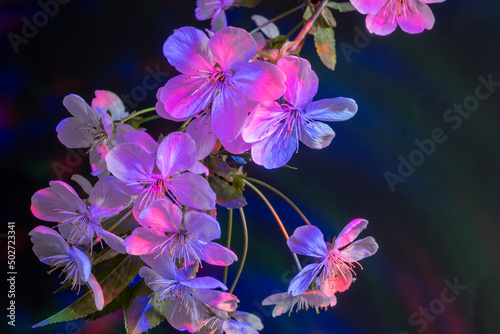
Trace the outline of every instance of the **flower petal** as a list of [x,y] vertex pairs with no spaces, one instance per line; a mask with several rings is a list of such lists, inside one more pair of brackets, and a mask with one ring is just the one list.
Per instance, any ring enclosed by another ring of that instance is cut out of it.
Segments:
[[413,34],[422,32],[426,29],[430,29],[433,27],[435,20],[434,16],[431,10],[424,2],[410,0],[403,4],[406,8],[402,9],[402,14],[397,16],[397,18],[399,25],[403,31]]
[[92,108],[96,108],[98,106],[111,113],[111,117],[113,121],[117,121],[126,117],[130,114],[125,111],[125,107],[121,99],[114,93],[110,91],[104,90],[95,90],[95,97],[91,102]]
[[199,241],[203,248],[202,260],[210,264],[221,266],[227,266],[229,265],[238,259],[236,255],[229,249],[216,243]]
[[243,95],[229,87],[225,87],[220,89],[219,93],[214,99],[212,107],[212,127],[218,138],[219,138],[228,142],[234,140],[240,134],[242,126],[243,126],[248,115],[248,107],[244,98]]
[[241,133],[237,138],[230,142],[224,141],[225,140],[220,140],[221,143],[224,148],[229,152],[235,154],[240,154],[245,152],[251,149],[251,144],[244,141],[242,138]]
[[345,226],[344,228],[338,236],[335,241],[334,246],[335,249],[339,249],[350,243],[357,238],[357,237],[361,232],[363,230],[367,227],[368,221],[364,219],[355,219]]
[[169,63],[177,69],[180,73],[191,75],[200,75],[200,73],[204,73],[212,71],[214,63],[212,56],[208,48],[209,39],[203,31],[192,27],[183,27],[177,30],[165,41],[163,48],[163,52]]
[[213,1],[214,0],[197,0],[197,6],[195,10],[195,15],[196,19],[200,21],[207,20],[213,17],[213,15],[217,7],[218,3]]
[[[150,268],[144,267],[140,269],[139,275],[144,278],[145,282],[148,283],[152,290],[156,290],[155,282],[167,279],[171,281],[171,283],[176,283],[178,276],[179,272],[175,264],[169,256],[158,256],[154,254],[147,254],[139,256]],[[159,282],[157,288],[161,287],[164,283]]]
[[191,121],[187,127],[186,131],[192,138],[196,144],[197,156],[197,160],[203,159],[211,153],[215,146],[217,142],[217,137],[214,132],[212,128],[211,119],[209,112],[208,114],[195,118]]
[[143,227],[139,227],[134,230],[131,235],[124,240],[124,245],[128,254],[135,255],[139,255],[150,254],[155,247],[159,245],[165,241],[167,237],[158,233],[151,229]]
[[314,263],[308,265],[301,270],[292,280],[289,285],[288,292],[294,296],[297,296],[305,292],[314,279],[316,277],[323,267],[323,265],[318,263]]
[[239,301],[235,295],[228,293],[219,291],[204,289],[194,289],[193,293],[197,299],[204,303],[209,305],[219,310],[229,312],[233,312],[236,308]]
[[225,11],[221,9],[221,10],[216,11],[214,16],[212,17],[211,24],[211,31],[216,32],[226,27],[227,27],[227,19],[225,13]]
[[122,135],[116,135],[114,138],[118,144],[129,143],[135,144],[141,147],[150,154],[156,154],[159,145],[147,132],[143,131],[139,131],[134,129],[134,130]]
[[69,252],[69,247],[66,241],[62,238],[60,234],[53,229],[46,226],[41,225],[34,228],[29,234],[31,238],[31,242],[33,243],[33,251],[38,258],[44,263],[50,265],[54,265],[54,260],[44,258],[50,257],[56,255],[65,255]]
[[31,211],[36,217],[42,220],[54,222],[61,222],[68,218],[73,217],[79,212],[83,212],[86,208],[86,206],[71,186],[62,181],[52,181],[48,184],[51,186],[38,191],[31,197]]
[[126,249],[124,245],[124,240],[118,236],[101,228],[95,228],[98,234],[110,248],[122,254],[123,254],[127,253]]
[[313,149],[321,149],[327,147],[331,142],[335,136],[335,132],[327,124],[317,121],[312,121],[304,124],[300,129],[299,137],[300,141],[309,147]]
[[208,47],[213,54],[214,61],[220,65],[225,70],[236,69],[248,63],[255,54],[257,47],[256,43],[252,36],[244,29],[232,27],[226,27],[216,32],[214,36],[209,40]]
[[85,122],[75,117],[70,117],[63,120],[57,125],[56,129],[58,138],[61,143],[65,146],[69,148],[85,148],[90,146],[93,142],[94,129],[89,129]]
[[[78,268],[79,276],[84,282],[87,282],[91,274],[91,264],[89,259],[87,255],[77,248],[75,247],[71,247],[68,253],[68,256],[73,259]],[[76,282],[79,283],[81,282]]]
[[271,135],[259,141],[252,144],[251,154],[252,158],[255,163],[263,166],[268,169],[278,168],[284,166],[291,158],[297,147],[298,140],[297,135],[297,131],[291,130],[293,131],[288,132],[288,124],[284,123],[280,123]]
[[139,223],[144,227],[148,227],[158,232],[168,232],[179,233],[178,227],[180,226],[182,218],[182,210],[168,199],[158,199],[142,211],[139,215]]
[[243,324],[247,324],[257,330],[262,330],[264,326],[263,325],[261,319],[257,316],[251,313],[239,311],[236,310],[231,314],[232,318],[236,319],[239,322]]
[[243,66],[236,71],[232,79],[233,83],[237,90],[247,98],[251,100],[260,101],[268,101],[277,99],[281,97],[285,91],[285,75],[276,65],[263,61],[253,61]]
[[350,0],[351,4],[356,8],[356,10],[363,14],[376,14],[384,5],[387,0]]
[[93,218],[100,218],[115,214],[127,207],[131,202],[131,196],[128,194],[122,191],[121,187],[117,185],[117,180],[112,177],[104,177],[97,182],[92,190],[89,198],[91,205],[90,209]]
[[100,120],[100,115],[93,109],[79,96],[74,94],[66,95],[63,100],[63,104],[70,113],[81,121],[85,123],[89,123],[98,124]]
[[298,227],[290,237],[287,242],[289,247],[292,252],[298,254],[308,256],[315,258],[322,259],[328,256],[328,253],[323,233],[315,226],[307,225],[303,225],[305,226]]
[[192,233],[193,237],[203,241],[211,241],[215,239],[219,239],[221,235],[220,226],[216,219],[204,213],[199,212],[195,211],[188,211],[184,216],[184,225],[187,231]]
[[283,72],[286,78],[285,84],[286,88],[285,95],[285,100],[295,107],[298,108],[311,101],[316,94],[318,89],[318,77],[312,69],[310,63],[305,59],[294,56],[286,56],[279,59],[277,63],[278,68]]
[[198,330],[202,326],[203,320],[203,311],[205,307],[201,302],[196,299],[193,300],[191,296],[189,296],[189,292],[184,291],[184,294],[173,296],[169,298],[166,314],[166,318],[172,326],[180,331],[186,330],[192,333]]
[[341,251],[342,255],[345,259],[345,260],[349,262],[358,261],[362,259],[370,256],[376,253],[378,249],[378,245],[373,237],[370,236],[363,239],[354,242],[349,245]]
[[160,144],[158,148],[156,164],[164,177],[167,177],[189,169],[195,164],[197,155],[196,145],[190,135],[182,132],[173,132],[166,137]]
[[337,97],[339,98],[326,99],[315,101],[307,105],[305,115],[309,118],[316,120],[325,121],[342,121],[347,120],[354,116],[357,111],[358,107],[355,101],[349,98]]
[[88,196],[91,192],[93,187],[89,180],[84,177],[81,175],[77,174],[73,174],[71,177],[71,180],[76,182]]
[[213,83],[208,78],[200,77],[193,77],[181,74],[170,79],[166,84],[161,91],[159,100],[163,103],[163,109],[158,109],[157,112],[160,116],[167,119],[182,120],[186,120],[200,112],[206,108],[212,100]]
[[106,156],[107,167],[112,174],[121,180],[127,183],[134,183],[146,180],[149,180],[154,168],[154,158],[140,146],[133,144],[126,144],[128,143],[118,145],[109,152]]
[[258,104],[248,117],[242,130],[241,135],[244,140],[249,143],[253,143],[271,135],[276,130],[280,121],[286,117],[286,113],[276,101],[266,101]]
[[216,196],[214,192],[211,188],[207,180],[202,176],[186,172],[175,178],[170,179],[167,187],[171,188],[173,194],[181,204],[186,205],[199,210],[212,210],[215,206],[215,200]]
[[328,297],[323,293],[319,290],[312,290],[304,292],[301,296],[307,301],[307,302],[317,307],[323,307],[332,306],[330,298]]
[[352,282],[352,273],[347,266],[342,266],[341,268],[335,267],[333,274],[331,268],[327,268],[320,274],[319,278],[320,286],[320,290],[328,297],[333,297],[336,292],[343,292],[348,289]]
[[399,3],[393,0],[387,2],[378,13],[374,14],[368,14],[366,17],[366,26],[369,32],[375,34],[384,36],[390,34],[396,29],[397,25],[397,7]]
[[90,274],[87,282],[91,289],[93,293],[93,296],[95,301],[95,305],[98,310],[102,310],[104,306],[104,298],[101,286],[100,286],[95,277],[93,274]]
[[[272,39],[278,37],[280,34],[278,27],[273,23],[271,22],[261,29],[261,31],[265,34],[267,38]],[[263,16],[259,15],[252,15],[251,18],[255,23],[258,27],[268,22],[269,20]]]
[[199,277],[189,280],[180,283],[182,284],[193,289],[215,289],[220,288],[224,290],[228,290],[228,288],[223,283],[216,279],[212,277],[208,276],[204,277]]

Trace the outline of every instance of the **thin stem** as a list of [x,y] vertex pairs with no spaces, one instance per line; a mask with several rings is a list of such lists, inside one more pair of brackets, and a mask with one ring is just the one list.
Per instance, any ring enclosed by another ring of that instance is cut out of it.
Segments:
[[295,39],[297,43],[297,44],[291,48],[291,51],[296,50],[305,38],[310,29],[325,7],[329,0],[322,0],[320,4],[316,7],[315,11],[306,23]]
[[304,221],[307,225],[312,225],[299,208],[286,196],[278,190],[277,189],[262,181],[252,178],[248,177],[244,176],[246,177],[241,177],[243,178],[254,183],[260,184],[261,185],[267,188],[275,193],[286,201],[300,216]]
[[289,40],[290,36],[297,30],[299,30],[297,29],[301,27],[300,26],[304,24],[304,21],[303,20],[297,24],[286,36],[285,40]]
[[[233,209],[229,209],[228,226],[227,244],[226,246],[229,250],[230,248],[231,243],[232,227],[233,213]],[[226,285],[227,283],[228,268],[227,265],[224,269],[223,284]]]
[[[288,234],[281,220],[272,206],[265,196],[251,183],[248,180],[242,179],[242,181],[256,192],[266,204],[272,213],[274,217],[281,229],[287,241],[289,238]],[[298,259],[297,255],[293,252],[292,254],[296,263],[296,264],[300,271],[302,268]]]
[[191,118],[187,120],[179,127],[178,131],[183,132],[185,131],[188,125],[193,118]]
[[235,278],[229,291],[230,294],[234,291],[235,287],[243,269],[247,254],[248,248],[248,233],[246,221],[243,209],[239,207],[239,210],[242,222],[244,235],[244,246],[240,264],[238,271],[236,274]]
[[151,107],[151,108],[144,109],[131,114],[125,118],[121,120],[121,123],[124,123],[129,120],[140,115],[151,111],[155,111],[156,109],[155,107]]
[[144,123],[152,120],[161,118],[161,116],[157,115],[152,115],[154,116],[147,117],[143,119],[139,122],[139,126],[140,125]]
[[250,30],[250,34],[253,34],[257,32],[266,26],[282,18],[287,16],[304,7],[305,5],[304,3],[287,11],[267,21],[261,25],[251,31]]

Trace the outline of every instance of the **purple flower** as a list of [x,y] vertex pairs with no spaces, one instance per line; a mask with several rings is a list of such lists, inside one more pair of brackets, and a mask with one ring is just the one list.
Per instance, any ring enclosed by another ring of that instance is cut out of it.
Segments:
[[272,313],[273,317],[279,316],[284,313],[288,312],[289,316],[296,305],[296,311],[303,309],[308,310],[310,307],[327,308],[328,306],[333,307],[336,303],[336,296],[327,297],[324,293],[317,289],[310,289],[296,296],[294,296],[287,292],[283,293],[274,294],[264,299],[262,303],[264,305],[275,305]]
[[220,226],[216,219],[204,213],[194,211],[190,211],[184,214],[180,208],[166,199],[159,199],[140,213],[138,221],[142,227],[136,228],[124,243],[128,253],[134,255],[150,254],[155,257],[163,257],[174,263],[183,263],[184,268],[199,260],[215,265],[226,266],[237,260],[236,255],[230,250],[216,243],[210,241],[220,238]]
[[211,307],[206,310],[204,317],[203,325],[199,330],[200,333],[220,334],[224,333],[229,334],[258,334],[258,331],[263,330],[263,325],[259,317],[250,313],[239,311],[232,312],[230,316],[226,311],[220,311]]
[[324,242],[324,237],[320,230],[314,226],[307,225],[297,228],[292,236],[288,239],[287,243],[291,251],[297,254],[314,257],[317,263],[310,264],[303,268],[291,282],[288,291],[292,296],[297,296],[305,292],[316,277],[318,277],[317,286],[328,297],[332,297],[336,291],[343,292],[350,286],[352,279],[353,267],[363,258],[373,255],[378,249],[378,245],[372,237],[367,237],[356,242],[352,242],[367,225],[368,221],[361,219],[355,219],[347,225],[333,242],[333,244]]
[[144,189],[134,203],[134,216],[138,219],[139,213],[156,199],[165,198],[167,193],[177,203],[202,210],[209,210],[215,207],[215,194],[204,177],[186,171],[196,167],[198,163],[195,143],[189,135],[181,132],[175,132],[168,135],[158,146],[155,154],[153,145],[148,140],[149,150],[144,146],[131,143],[120,144],[107,154],[106,161],[110,172],[129,186],[143,185]]
[[168,303],[166,318],[173,327],[179,330],[187,330],[191,332],[197,331],[202,325],[204,311],[208,305],[222,311],[229,312],[234,312],[239,301],[235,296],[229,293],[218,291],[212,289],[221,288],[227,291],[227,287],[221,282],[211,277],[194,277],[197,265],[193,265],[185,269],[178,270],[174,263],[162,257],[155,258],[152,256],[141,256],[149,267],[142,267],[139,272],[140,276],[143,277],[145,282],[154,293],[154,297],[157,303]]
[[250,61],[255,54],[257,48],[256,43],[252,36],[243,29],[231,27],[224,28],[215,33],[212,38],[208,38],[205,33],[192,27],[184,27],[175,31],[173,35],[168,38],[164,45],[164,54],[168,60],[181,74],[169,80],[161,91],[160,98],[164,108],[157,111],[162,117],[185,120],[201,113],[210,115],[204,123],[210,122],[211,130],[202,130],[220,139],[230,142],[238,136],[247,117],[249,110],[246,100],[265,101],[279,98],[284,92],[284,75],[275,65],[261,61]]
[[102,309],[104,305],[104,299],[101,287],[94,276],[91,272],[91,264],[89,258],[81,251],[75,247],[70,247],[64,239],[59,234],[49,227],[43,226],[38,226],[29,233],[33,246],[33,251],[40,261],[53,267],[50,273],[58,268],[62,268],[62,272],[67,274],[62,284],[71,279],[72,285],[72,290],[77,290],[78,294],[82,284],[87,284],[93,292],[95,301],[95,305],[98,310]]
[[318,88],[318,79],[307,60],[293,56],[286,56],[279,59],[277,63],[278,68],[286,75],[284,101],[280,104],[274,101],[262,102],[252,111],[242,131],[242,137],[247,142],[252,143],[251,157],[256,163],[269,169],[281,167],[286,164],[297,149],[299,140],[309,147],[315,149],[320,149],[329,145],[335,135],[332,129],[322,121],[342,121],[351,118],[357,112],[357,106],[354,100],[340,97],[312,102]]
[[217,31],[227,26],[227,21],[225,11],[233,5],[237,0],[197,0],[197,8],[195,9],[195,13],[196,19],[201,21],[211,19],[211,23],[212,31],[216,32]]
[[[96,91],[96,97],[92,102],[92,108],[80,97],[72,94],[65,97],[62,103],[73,116],[65,119],[60,122],[56,129],[58,137],[62,144],[69,148],[89,148],[89,156],[92,168],[92,174],[96,176],[106,175],[105,156],[114,145],[113,137],[114,127],[113,121],[118,120],[129,115],[124,110],[123,102],[114,93],[106,91]],[[118,124],[116,127],[116,133],[125,133],[134,129],[126,124]]]
[[98,181],[92,189],[88,201],[88,205],[80,198],[73,188],[63,181],[50,181],[50,187],[38,191],[32,197],[31,211],[39,219],[52,222],[59,222],[58,228],[60,232],[71,245],[92,245],[94,238],[104,240],[108,246],[121,253],[126,253],[122,238],[101,228],[101,220],[117,214],[129,205],[132,197],[122,191],[120,181],[113,177],[108,176]]

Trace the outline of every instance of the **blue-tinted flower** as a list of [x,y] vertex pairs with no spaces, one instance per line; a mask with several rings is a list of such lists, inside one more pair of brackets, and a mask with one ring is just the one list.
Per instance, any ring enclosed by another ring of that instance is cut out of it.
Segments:
[[264,299],[262,303],[264,305],[275,305],[272,313],[273,317],[279,316],[284,313],[288,312],[289,316],[296,306],[296,311],[303,309],[308,310],[310,307],[325,308],[329,306],[331,307],[336,304],[336,297],[334,296],[328,297],[321,291],[317,289],[310,289],[296,296],[294,296],[287,292],[274,294]]
[[208,305],[219,310],[226,312],[234,312],[239,301],[233,294],[215,290],[214,289],[220,288],[227,291],[227,287],[221,282],[211,277],[194,277],[197,266],[197,263],[179,271],[173,262],[163,257],[155,257],[151,255],[140,256],[149,267],[142,267],[139,272],[140,276],[143,277],[145,282],[153,292],[157,303],[168,303],[165,316],[168,322],[175,328],[179,330],[187,330],[191,332],[197,331],[202,325],[204,312]]
[[352,242],[367,225],[368,221],[361,219],[355,219],[349,223],[332,243],[325,243],[323,234],[317,227],[308,225],[302,226],[296,229],[294,233],[287,241],[289,247],[291,251],[297,254],[313,257],[317,263],[310,264],[303,268],[291,282],[288,291],[292,296],[297,296],[305,292],[316,277],[318,277],[317,286],[328,298],[334,296],[335,292],[343,292],[349,287],[352,281],[352,275],[354,266],[363,258],[373,255],[378,249],[378,245],[372,237],[367,237],[356,242]]
[[50,272],[62,267],[62,272],[66,274],[66,278],[61,282],[64,283],[70,280],[72,283],[72,289],[79,293],[82,284],[87,284],[93,292],[96,307],[100,311],[104,305],[104,299],[101,287],[94,276],[91,272],[91,264],[89,259],[84,253],[74,246],[70,247],[67,243],[59,234],[49,227],[43,226],[38,226],[30,232],[31,240],[33,244],[33,251],[40,261],[50,266],[54,267]]
[[281,104],[275,101],[262,102],[256,106],[249,116],[241,132],[243,140],[252,144],[251,152],[253,161],[269,169],[281,167],[286,164],[298,149],[299,140],[309,147],[315,149],[320,149],[329,145],[336,134],[327,124],[320,121],[343,121],[353,117],[357,110],[357,106],[354,100],[340,97],[331,99],[325,99],[312,102],[318,88],[318,79],[307,60],[293,56],[284,56],[278,60],[277,66],[286,75],[284,100]]

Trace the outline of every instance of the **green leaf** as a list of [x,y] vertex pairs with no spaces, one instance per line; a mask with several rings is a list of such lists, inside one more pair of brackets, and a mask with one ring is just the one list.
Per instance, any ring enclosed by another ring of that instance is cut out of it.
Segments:
[[[97,279],[102,289],[104,297],[104,305],[106,306],[120,294],[134,278],[143,264],[142,260],[137,256],[123,254],[112,259],[121,259],[120,261],[116,261],[116,265],[103,272],[97,271],[93,268],[95,272],[101,272],[97,275]],[[77,319],[98,311],[95,305],[92,291],[88,291],[79,299],[65,309],[37,324],[33,326],[33,328],[55,323]]]
[[328,2],[326,6],[330,8],[338,11],[342,13],[345,12],[356,11],[356,10],[353,5],[349,2],[345,2],[339,3],[331,1],[329,2]]
[[151,328],[155,327],[165,320],[166,309],[161,305],[156,306],[155,299],[150,297],[152,290],[142,281],[135,289],[132,294],[129,303],[124,308],[124,317],[127,334],[139,334],[144,332]]
[[331,12],[328,8],[324,8],[321,13],[321,20],[322,20],[321,24],[325,24],[330,27],[336,27],[337,24],[336,21]]
[[320,27],[317,32],[314,36],[314,40],[317,52],[321,60],[325,66],[332,70],[335,70],[336,61],[335,38],[334,34],[334,30],[330,27]]
[[214,191],[216,195],[216,203],[224,207],[233,209],[242,207],[246,205],[247,203],[241,191],[237,190],[225,180],[215,175],[211,175],[208,177],[208,181],[211,187]]
[[123,307],[125,305],[127,305],[130,299],[131,295],[135,288],[135,286],[133,287],[127,286],[120,294],[118,297],[113,300],[108,304],[100,311],[90,314],[85,317],[85,320],[88,321],[96,320],[100,318],[116,311]]
[[237,6],[245,7],[250,8],[252,8],[258,5],[262,0],[238,0],[236,3]]

